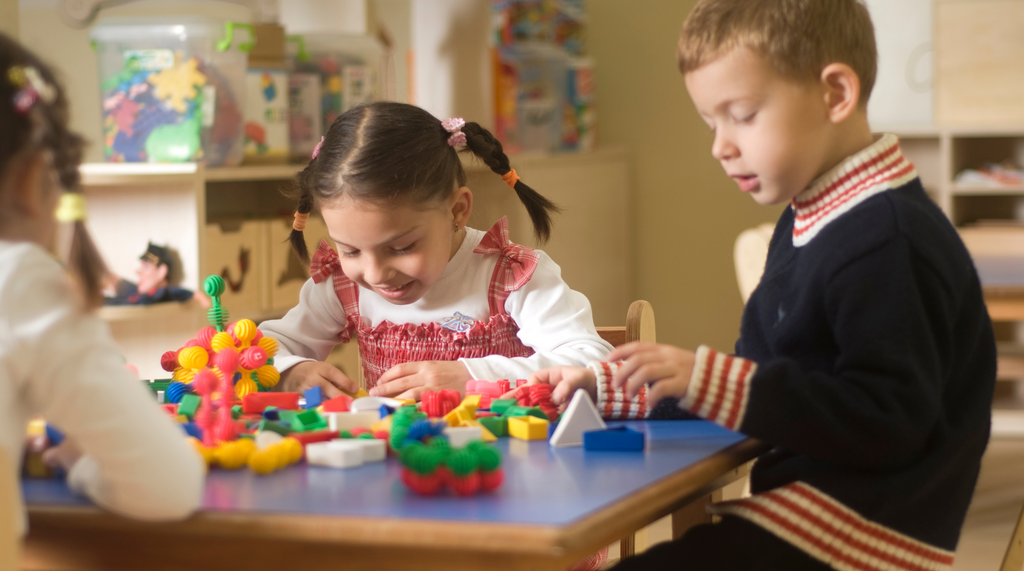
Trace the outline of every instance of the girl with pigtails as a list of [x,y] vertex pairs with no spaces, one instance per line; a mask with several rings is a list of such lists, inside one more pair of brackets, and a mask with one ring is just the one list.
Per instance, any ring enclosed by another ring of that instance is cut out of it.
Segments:
[[324,361],[334,346],[357,338],[366,386],[371,395],[418,399],[424,390],[456,389],[464,393],[467,380],[526,379],[531,372],[557,364],[582,365],[602,358],[612,349],[596,332],[588,299],[564,284],[558,265],[543,252],[511,243],[505,218],[485,232],[468,226],[474,201],[457,150],[472,152],[506,182],[527,208],[539,241],[549,239],[554,205],[518,178],[495,136],[477,124],[457,119],[440,120],[416,106],[392,102],[377,102],[352,109],[335,120],[298,179],[298,204],[291,240],[301,259],[310,260],[302,233],[310,211],[319,209],[337,250],[323,240],[311,258],[311,278],[302,288],[299,304],[281,319],[262,323],[261,330],[282,343],[276,364],[282,372],[281,390],[300,391],[319,385],[328,397],[359,390],[356,382]]

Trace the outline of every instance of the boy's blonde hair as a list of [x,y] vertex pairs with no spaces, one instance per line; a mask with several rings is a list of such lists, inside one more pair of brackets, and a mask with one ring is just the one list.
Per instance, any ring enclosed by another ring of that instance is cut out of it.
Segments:
[[693,71],[742,46],[764,57],[777,73],[798,80],[817,80],[822,70],[830,63],[846,63],[857,73],[861,84],[860,105],[866,105],[876,78],[877,54],[873,27],[868,10],[861,0],[700,0],[684,22],[678,45],[678,64],[683,74]]

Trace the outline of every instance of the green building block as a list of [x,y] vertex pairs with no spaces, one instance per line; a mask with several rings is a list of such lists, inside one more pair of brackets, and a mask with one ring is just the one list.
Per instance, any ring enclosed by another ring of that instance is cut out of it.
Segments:
[[496,437],[503,437],[508,436],[508,429],[507,431],[508,421],[506,417],[481,417],[476,419],[489,431]]
[[195,414],[201,403],[201,396],[190,394],[184,396],[179,404],[177,411],[179,415],[185,415],[190,420],[194,420]]
[[490,410],[493,413],[497,415],[502,415],[509,407],[518,405],[516,399],[495,399],[491,401]]
[[232,408],[232,418],[236,420],[242,415],[243,406],[239,405],[234,405]]
[[285,437],[295,431],[281,423],[268,420],[263,420],[259,422],[258,429],[260,431],[269,431],[277,433]]
[[547,421],[549,420],[547,416],[540,408],[535,407],[509,406],[501,416],[506,419],[510,417],[533,416]]
[[319,412],[314,409],[310,409],[296,414],[297,420],[302,423],[303,431],[323,430],[328,428],[328,423]]

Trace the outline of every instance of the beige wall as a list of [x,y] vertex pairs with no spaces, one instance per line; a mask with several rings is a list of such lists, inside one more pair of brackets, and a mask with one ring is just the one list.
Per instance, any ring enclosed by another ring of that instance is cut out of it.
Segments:
[[0,0],[0,31],[17,38],[19,30],[18,7],[18,0]]
[[655,308],[659,340],[692,348],[701,343],[730,351],[737,336],[742,306],[732,264],[732,245],[741,230],[778,217],[782,207],[763,208],[741,193],[710,155],[711,133],[694,111],[675,63],[675,45],[680,26],[695,0],[646,0],[641,3],[616,0],[589,0],[589,37],[591,52],[597,63],[599,138],[600,145],[622,145],[632,150],[634,165],[636,288],[639,297],[649,300]]

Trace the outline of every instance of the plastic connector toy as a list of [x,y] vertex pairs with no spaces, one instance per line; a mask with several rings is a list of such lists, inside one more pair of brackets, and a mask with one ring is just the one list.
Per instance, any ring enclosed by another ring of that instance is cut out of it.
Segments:
[[585,450],[594,451],[598,450],[609,451],[643,451],[645,439],[644,433],[622,426],[603,430],[587,431],[583,433],[583,446]]
[[445,389],[440,391],[424,391],[421,396],[421,410],[431,418],[439,418],[444,417],[449,414],[452,410],[459,406],[462,399],[460,393],[455,390]]
[[509,435],[515,438],[523,440],[546,440],[548,437],[548,431],[549,421],[545,419],[541,419],[534,416],[526,415],[528,416],[517,416],[508,418],[508,429]]
[[550,384],[534,384],[532,385],[525,385],[518,387],[514,393],[519,406],[540,408],[545,414],[548,420],[555,423],[558,419],[557,407],[551,401],[551,395],[553,388]]
[[413,442],[403,448],[400,457],[403,466],[402,481],[408,488],[421,495],[435,495],[445,486],[460,496],[470,496],[480,491],[487,492],[495,490],[502,484],[504,477],[501,467],[501,456],[498,450],[480,441],[469,442],[464,448],[452,448],[446,438],[434,438],[429,443]]
[[257,474],[267,474],[295,463],[303,458],[303,446],[296,438],[285,437],[278,442],[270,445],[265,448],[253,450],[250,454],[246,464]]

